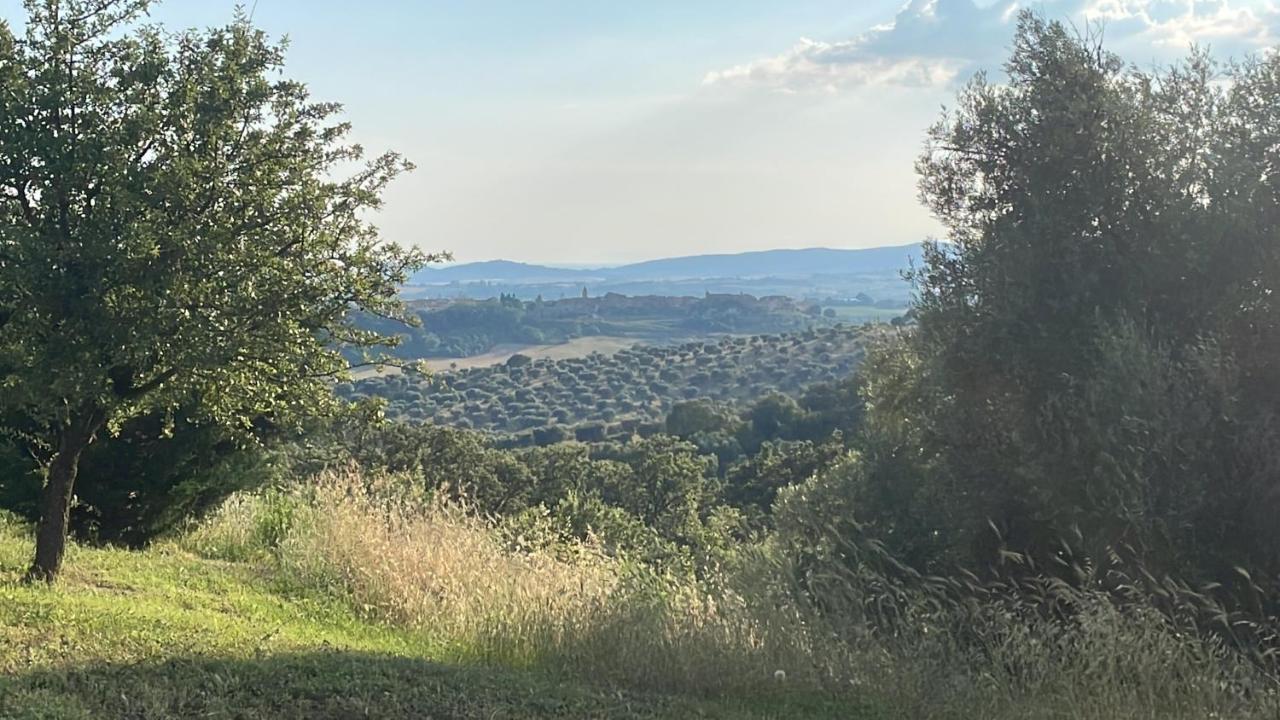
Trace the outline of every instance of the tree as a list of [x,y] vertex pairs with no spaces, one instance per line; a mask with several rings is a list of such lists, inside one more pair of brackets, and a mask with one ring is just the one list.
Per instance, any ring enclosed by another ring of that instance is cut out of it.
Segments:
[[[132,417],[190,407],[191,420],[244,430],[258,417],[283,426],[336,406],[331,383],[350,369],[339,350],[390,344],[390,338],[352,326],[352,310],[400,318],[396,286],[429,257],[381,242],[365,213],[380,206],[381,190],[411,165],[393,152],[365,161],[361,147],[346,142],[349,126],[335,119],[341,106],[312,101],[303,84],[274,77],[283,66],[283,45],[273,44],[241,14],[228,27],[175,34],[138,23],[151,0],[28,0],[25,36],[0,25],[0,318],[0,411],[19,413],[39,427],[28,443],[42,455],[44,485],[30,580],[54,581],[60,569],[78,465],[86,448],[101,432],[116,432]],[[354,175],[337,180],[340,170],[355,166]]]
[[667,538],[688,539],[697,536],[700,525],[700,514],[717,492],[714,482],[716,471],[715,458],[698,454],[696,446],[672,437],[658,436],[627,443],[617,458],[631,469],[630,473],[614,478],[613,484],[605,488],[604,497],[609,504],[620,507],[641,520],[646,527],[655,528]]
[[709,400],[701,399],[677,402],[668,413],[666,419],[666,432],[677,437],[686,438],[699,433],[732,432],[739,423],[726,409]]
[[868,416],[859,450],[857,505],[899,555],[937,569],[961,561],[982,570],[996,569],[1015,551],[1042,568],[1061,568],[1064,544],[1099,563],[1125,555],[1154,573],[1229,582],[1236,565],[1273,579],[1280,564],[1274,460],[1280,451],[1280,323],[1276,305],[1280,264],[1276,233],[1280,212],[1280,55],[1220,68],[1201,53],[1154,75],[1133,70],[1089,38],[1025,12],[1020,18],[1004,83],[975,80],[931,133],[920,166],[922,198],[947,229],[949,242],[928,245],[916,282],[915,327],[873,355],[865,369]]
[[[129,419],[113,436],[101,438],[84,451],[75,485],[76,502],[70,517],[69,532],[101,542],[138,547],[181,524],[185,519],[217,504],[232,492],[266,483],[272,470],[267,446],[273,443],[275,434],[265,427],[260,443],[247,443],[220,426],[188,422],[181,408],[171,413],[157,412]],[[0,438],[0,508],[13,511],[35,522],[40,516],[39,462],[20,443]]]

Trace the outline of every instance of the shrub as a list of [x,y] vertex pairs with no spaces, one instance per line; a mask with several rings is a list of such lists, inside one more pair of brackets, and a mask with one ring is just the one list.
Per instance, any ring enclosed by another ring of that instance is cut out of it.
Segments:
[[275,552],[295,528],[305,503],[300,495],[275,490],[232,495],[211,515],[181,535],[181,545],[191,551],[213,559],[236,561],[263,559]]

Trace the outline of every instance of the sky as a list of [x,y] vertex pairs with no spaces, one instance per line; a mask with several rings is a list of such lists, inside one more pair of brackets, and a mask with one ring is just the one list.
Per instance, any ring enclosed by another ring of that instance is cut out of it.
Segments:
[[[918,202],[913,167],[927,129],[973,72],[998,69],[1008,50],[1017,7],[1028,6],[1077,25],[1104,22],[1107,46],[1141,67],[1170,62],[1198,43],[1225,58],[1267,51],[1280,37],[1280,0],[909,0],[448,0],[244,0],[263,30],[291,39],[287,74],[308,84],[315,98],[344,103],[356,139],[371,151],[398,150],[419,167],[392,185],[376,221],[386,239],[453,253],[458,261],[503,259],[560,264],[618,263],[673,255],[805,247],[855,248],[913,243],[943,232]],[[151,18],[171,27],[222,25],[232,18],[235,0],[167,0],[154,8]],[[0,0],[4,18],[20,18],[19,0]]]

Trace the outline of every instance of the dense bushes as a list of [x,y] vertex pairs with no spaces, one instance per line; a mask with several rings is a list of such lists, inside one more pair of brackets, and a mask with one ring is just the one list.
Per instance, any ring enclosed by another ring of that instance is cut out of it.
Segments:
[[[477,514],[527,525],[522,542],[535,544],[592,538],[609,552],[684,573],[702,572],[724,561],[731,547],[767,531],[772,500],[779,489],[802,481],[844,456],[846,439],[854,433],[857,413],[811,406],[811,399],[855,386],[850,378],[836,385],[815,389],[794,405],[793,424],[771,426],[775,434],[762,436],[749,419],[760,410],[748,410],[736,415],[728,409],[699,402],[677,408],[667,427],[687,433],[682,437],[658,434],[605,443],[601,425],[594,436],[581,437],[590,426],[578,427],[580,442],[561,441],[543,447],[505,448],[484,434],[455,428],[380,421],[372,403],[280,449],[279,471],[298,478],[353,463],[374,472],[400,473],[428,496],[465,504]],[[715,419],[708,424],[691,420],[702,414]]]
[[1152,720],[1272,717],[1279,706],[1269,679],[1243,657],[1173,625],[1149,601],[1120,607],[1096,591],[1061,590],[1077,610],[1070,626],[1041,615],[1025,595],[987,587],[982,602],[962,601],[944,586],[910,585],[867,564],[799,567],[791,557],[810,557],[808,540],[820,535],[807,511],[792,516],[785,509],[804,494],[793,490],[783,505],[778,536],[762,547],[742,545],[709,583],[662,573],[603,553],[590,541],[530,547],[517,541],[535,524],[525,517],[491,523],[424,496],[412,480],[345,470],[279,491],[238,496],[179,540],[180,547],[207,557],[251,561],[289,590],[327,594],[404,633],[426,632],[440,648],[441,658],[569,671],[620,688],[745,696],[815,690],[849,708],[857,707],[876,717],[947,718],[1148,718]]

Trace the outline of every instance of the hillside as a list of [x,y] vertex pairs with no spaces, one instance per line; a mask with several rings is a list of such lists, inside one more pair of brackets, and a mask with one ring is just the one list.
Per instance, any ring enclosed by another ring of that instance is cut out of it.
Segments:
[[914,245],[861,249],[835,249],[823,248],[789,249],[662,258],[617,266],[591,269],[563,268],[501,260],[476,262],[421,270],[411,278],[411,284],[425,284],[473,281],[510,282],[573,280],[581,282],[659,280],[674,280],[690,278],[739,278],[802,275],[876,273],[901,270],[919,258],[919,245]]
[[508,281],[515,280],[527,282],[572,281],[585,277],[598,277],[593,272],[574,269],[559,268],[504,260],[495,260],[460,264],[439,268],[426,268],[418,272],[411,280],[411,284],[426,283],[484,281]]
[[857,369],[871,330],[842,325],[789,334],[723,337],[716,340],[672,346],[638,346],[612,354],[555,360],[515,356],[502,365],[462,368],[430,377],[399,375],[368,378],[342,389],[350,395],[382,397],[388,401],[388,414],[394,418],[475,428],[501,434],[523,433],[525,441],[540,444],[573,437],[589,440],[658,432],[665,414],[681,399],[706,398],[730,404],[748,404],[772,392],[796,394],[811,384],[843,379]]
[[704,699],[610,687],[537,670],[518,670],[463,661],[444,637],[399,629],[363,618],[348,604],[307,589],[289,586],[261,564],[206,560],[169,544],[146,552],[72,547],[69,571],[57,588],[16,585],[30,553],[30,536],[0,515],[0,719],[26,720],[230,718],[279,720],[420,719],[620,718],[624,719],[848,717],[850,707],[832,708],[820,700],[777,693],[750,700]]
[[919,258],[919,246],[907,245],[853,250],[820,248],[774,250],[728,254],[711,254],[652,260],[599,271],[602,276],[611,279],[662,279],[748,277],[774,277],[892,272],[906,268],[912,260]]
[[400,336],[402,342],[391,352],[404,359],[432,357],[463,358],[488,353],[500,345],[552,345],[590,336],[607,336],[654,343],[687,341],[724,333],[750,334],[787,332],[834,323],[835,309],[826,314],[820,305],[779,296],[760,297],[744,294],[703,294],[699,297],[635,296],[608,293],[598,296],[577,296],[560,300],[521,300],[508,294],[486,300],[420,300],[409,304],[419,323],[414,327],[368,315],[357,318],[361,325],[384,334]]
[[716,254],[657,259],[619,266],[592,269],[552,267],[501,260],[459,264],[422,269],[411,278],[404,289],[406,297],[470,298],[481,299],[507,294],[529,300],[540,294],[548,299],[576,296],[584,286],[596,294],[612,292],[630,295],[700,296],[706,293],[747,293],[757,295],[782,295],[806,299],[836,299],[864,293],[883,303],[903,307],[911,289],[901,276],[901,271],[920,260],[920,247],[915,245],[851,250],[821,248],[772,250],[731,254]]

